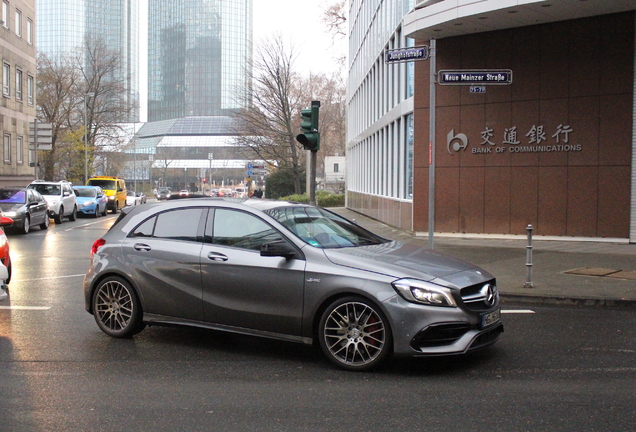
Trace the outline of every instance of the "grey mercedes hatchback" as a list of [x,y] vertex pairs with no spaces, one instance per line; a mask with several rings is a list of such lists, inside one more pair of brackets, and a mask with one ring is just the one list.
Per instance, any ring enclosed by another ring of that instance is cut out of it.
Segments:
[[210,198],[168,201],[126,208],[106,234],[92,245],[90,268],[84,280],[85,307],[102,331],[113,337],[129,337],[141,331],[147,325],[187,325],[318,345],[330,361],[344,369],[363,370],[374,368],[389,356],[420,356],[460,354],[495,343],[503,331],[496,280],[491,274],[469,263],[425,248],[384,239],[325,209],[304,204],[256,199],[233,202]]

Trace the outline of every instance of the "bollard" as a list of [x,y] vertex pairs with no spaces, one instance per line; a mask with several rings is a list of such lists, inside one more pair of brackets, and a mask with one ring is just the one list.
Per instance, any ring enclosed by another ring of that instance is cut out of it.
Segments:
[[523,288],[533,288],[532,277],[532,265],[533,267],[532,258],[532,236],[533,226],[529,224],[526,228],[527,232],[527,236],[528,242],[526,248],[527,248],[526,259],[526,281]]

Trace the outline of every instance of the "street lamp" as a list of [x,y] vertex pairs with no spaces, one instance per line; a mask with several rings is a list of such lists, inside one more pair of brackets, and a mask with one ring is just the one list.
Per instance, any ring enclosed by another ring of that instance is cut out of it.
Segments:
[[88,180],[88,138],[88,133],[87,115],[88,108],[87,110],[88,100],[96,95],[94,94],[96,93],[91,92],[84,94],[84,135],[85,157],[85,185]]

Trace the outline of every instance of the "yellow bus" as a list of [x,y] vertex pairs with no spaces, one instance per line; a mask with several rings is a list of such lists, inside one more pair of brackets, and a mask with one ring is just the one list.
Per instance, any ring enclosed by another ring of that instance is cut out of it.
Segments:
[[86,184],[88,186],[100,186],[108,198],[108,203],[107,208],[114,213],[116,213],[126,206],[126,197],[127,193],[126,186],[124,179],[118,177],[100,176],[89,178]]

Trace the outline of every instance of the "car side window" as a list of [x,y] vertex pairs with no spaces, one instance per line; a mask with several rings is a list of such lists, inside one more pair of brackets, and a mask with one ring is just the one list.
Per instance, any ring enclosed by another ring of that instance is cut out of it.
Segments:
[[164,212],[147,220],[137,227],[130,235],[132,237],[150,237],[175,240],[190,241],[201,241],[198,236],[201,219],[204,210],[201,208],[190,208]]
[[264,243],[282,239],[281,234],[271,226],[255,216],[244,212],[228,209],[216,209],[214,212],[211,242],[218,245],[235,247],[244,249],[259,250]]

